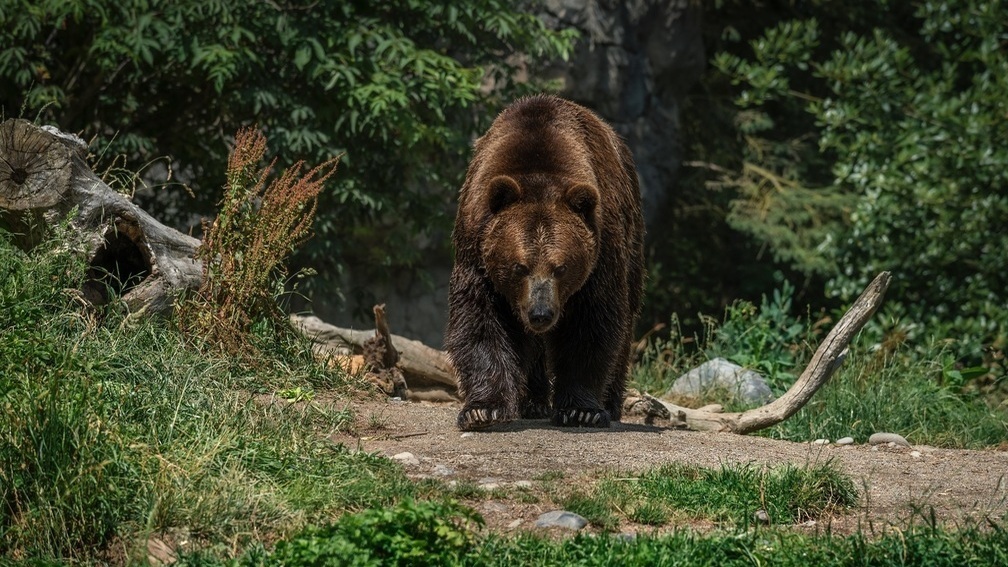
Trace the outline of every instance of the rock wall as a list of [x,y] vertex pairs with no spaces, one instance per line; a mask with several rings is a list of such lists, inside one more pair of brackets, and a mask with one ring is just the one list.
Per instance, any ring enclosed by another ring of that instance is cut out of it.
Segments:
[[[699,78],[705,64],[701,32],[702,7],[699,0],[546,0],[541,16],[550,26],[576,27],[582,33],[570,61],[548,71],[563,84],[562,95],[596,111],[624,137],[633,153],[640,177],[645,219],[649,233],[657,233],[668,220],[662,215],[666,197],[675,189],[682,159],[679,116],[681,99]],[[395,278],[383,299],[392,331],[440,348],[447,311],[447,290],[452,258],[434,258],[427,266],[426,278],[402,274]],[[347,326],[347,313],[332,311],[316,301],[315,313],[324,320]],[[358,318],[351,323],[362,328],[373,328],[373,321]],[[434,282],[433,290],[425,280]]]

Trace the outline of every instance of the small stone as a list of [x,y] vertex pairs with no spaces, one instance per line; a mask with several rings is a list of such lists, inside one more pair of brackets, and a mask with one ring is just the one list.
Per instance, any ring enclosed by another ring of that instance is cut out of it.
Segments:
[[762,509],[758,509],[754,514],[754,519],[758,522],[762,524],[770,524],[770,517],[768,513]]
[[620,540],[627,542],[631,542],[635,541],[637,536],[636,533],[630,532],[622,532],[615,537]]
[[907,447],[911,446],[904,437],[898,434],[883,432],[878,432],[872,434],[869,438],[869,443],[872,445],[880,445],[892,443],[892,444]]
[[527,489],[532,488],[532,482],[528,480],[519,480],[512,483],[516,488]]
[[922,456],[921,452],[914,450],[915,451],[911,451],[910,456],[916,459],[918,459],[922,457]]
[[445,465],[441,464],[436,464],[433,470],[433,475],[444,476],[450,476],[455,474],[455,470]]
[[825,438],[819,438],[821,439],[817,439],[812,442],[813,445],[828,445],[830,442],[830,440]]
[[492,502],[485,502],[482,506],[483,510],[488,513],[501,513],[509,511],[509,507],[503,503],[490,501]]
[[468,438],[474,436],[474,432],[463,432],[462,434],[461,432],[460,438]]
[[520,519],[516,519],[511,522],[507,525],[507,528],[512,530],[518,527],[524,521]]
[[850,445],[854,443],[854,441],[853,437],[848,436],[838,439],[835,444],[841,446]]
[[541,528],[560,527],[577,531],[583,529],[588,523],[584,517],[567,511],[559,510],[543,513],[536,521],[535,526]]
[[420,464],[419,459],[413,454],[409,452],[402,452],[395,455],[391,458],[400,462],[405,465],[416,466]]

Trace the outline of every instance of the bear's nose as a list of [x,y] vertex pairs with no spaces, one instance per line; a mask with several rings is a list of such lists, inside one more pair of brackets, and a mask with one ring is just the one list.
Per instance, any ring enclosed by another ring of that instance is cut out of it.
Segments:
[[554,312],[548,305],[535,305],[529,310],[528,315],[529,323],[534,327],[539,328],[548,326],[554,320]]

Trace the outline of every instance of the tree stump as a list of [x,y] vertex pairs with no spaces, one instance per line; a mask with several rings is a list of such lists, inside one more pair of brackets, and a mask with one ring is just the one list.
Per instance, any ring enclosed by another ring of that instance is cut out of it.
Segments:
[[201,241],[162,224],[98,178],[86,163],[87,146],[79,137],[64,133],[52,127],[41,127],[21,119],[11,119],[0,124],[0,226],[15,235],[15,243],[28,251],[47,237],[54,226],[69,218],[70,227],[89,262],[88,277],[81,291],[86,299],[99,306],[119,297],[131,311],[164,312],[171,310],[176,295],[183,290],[197,289],[202,279],[202,264],[192,258]]

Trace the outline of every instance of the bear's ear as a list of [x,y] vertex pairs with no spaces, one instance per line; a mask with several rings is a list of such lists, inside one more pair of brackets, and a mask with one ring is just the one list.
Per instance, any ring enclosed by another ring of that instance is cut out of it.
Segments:
[[489,184],[487,190],[487,201],[489,210],[491,214],[496,214],[519,200],[522,193],[521,189],[517,182],[511,177],[505,175],[501,175],[492,179]]
[[596,214],[600,196],[598,190],[593,186],[586,184],[577,184],[567,189],[564,195],[565,201],[570,209],[584,220],[588,226],[593,227],[596,225]]

